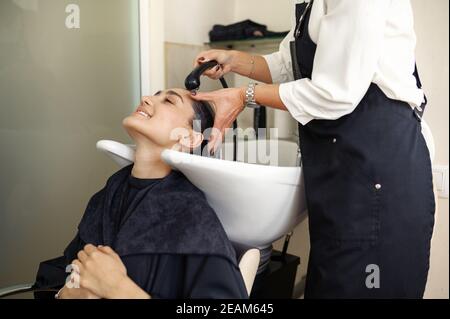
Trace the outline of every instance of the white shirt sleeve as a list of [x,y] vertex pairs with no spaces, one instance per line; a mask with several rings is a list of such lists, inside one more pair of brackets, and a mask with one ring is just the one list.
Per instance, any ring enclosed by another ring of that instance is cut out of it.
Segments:
[[[317,47],[313,68],[312,79],[303,79],[282,84],[279,91],[281,99],[291,114],[298,122],[305,124],[314,119],[325,119],[334,120],[351,113],[363,98],[369,87],[376,73],[378,61],[382,53],[385,28],[391,0],[329,0],[325,2],[327,12],[321,19],[318,32]],[[280,51],[266,58],[275,81],[285,82],[290,78],[288,70],[290,61],[289,43],[285,43],[280,47]]]
[[263,56],[267,62],[272,78],[273,83],[284,83],[294,81],[294,78],[292,70],[292,61],[290,51],[290,42],[294,40],[294,30],[293,28],[281,43],[280,46],[279,51],[272,54]]

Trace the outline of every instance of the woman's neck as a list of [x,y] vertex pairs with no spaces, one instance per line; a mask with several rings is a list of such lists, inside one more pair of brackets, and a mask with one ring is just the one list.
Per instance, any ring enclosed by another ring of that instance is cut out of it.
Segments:
[[161,157],[162,149],[154,147],[145,147],[138,144],[136,149],[135,156],[135,160],[134,165],[132,171],[132,176],[141,179],[156,179],[163,178],[169,175],[172,170],[170,166],[163,161]]

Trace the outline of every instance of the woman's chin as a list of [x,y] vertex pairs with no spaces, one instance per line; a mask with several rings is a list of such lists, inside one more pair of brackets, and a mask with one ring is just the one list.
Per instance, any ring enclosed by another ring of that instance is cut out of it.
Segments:
[[133,125],[132,124],[132,119],[129,117],[127,117],[123,119],[122,124],[123,127],[128,133],[130,129]]
[[143,123],[143,121],[146,121],[147,119],[142,117],[142,116],[134,114],[132,114],[124,119],[122,122],[123,127],[128,130],[138,130],[142,127]]
[[130,137],[134,139],[139,135],[141,135],[142,125],[141,121],[139,121],[139,119],[134,116],[129,116],[122,121],[122,125],[127,132]]

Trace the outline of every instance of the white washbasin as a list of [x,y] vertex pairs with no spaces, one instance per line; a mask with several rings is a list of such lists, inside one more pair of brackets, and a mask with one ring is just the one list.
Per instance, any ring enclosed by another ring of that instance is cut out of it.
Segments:
[[[278,148],[273,150],[280,156],[272,156],[272,163],[278,157],[278,164],[287,166],[273,166],[252,164],[202,157],[169,150],[163,152],[162,157],[170,165],[181,172],[195,185],[204,192],[209,203],[215,211],[231,241],[263,249],[292,230],[306,215],[306,205],[304,195],[304,188],[301,168],[296,166],[297,160],[297,144],[292,142],[278,141]],[[133,146],[105,140],[97,143],[97,148],[106,153],[121,167],[131,164],[135,155]],[[266,141],[253,141],[246,142],[239,142],[238,160],[242,160],[249,150],[254,150],[266,146]],[[224,158],[232,158],[232,145],[225,144]],[[262,158],[264,163],[266,158]]]
[[[233,144],[224,144],[222,156],[225,160],[221,160],[191,155],[169,150],[164,151],[162,155],[163,159],[174,168],[179,170],[194,184],[205,193],[208,201],[216,212],[224,227],[230,239],[235,242],[263,249],[292,230],[306,215],[306,203],[304,195],[304,185],[302,171],[298,166],[297,149],[296,143],[284,141],[278,141],[278,166],[268,166],[257,159],[251,164],[230,161],[233,157]],[[134,161],[134,146],[105,140],[97,143],[97,149],[107,153],[121,168],[130,164]],[[246,142],[238,141],[238,161],[248,161],[248,151],[254,150],[266,146],[265,141],[252,141]],[[422,125],[422,131],[429,149],[432,162],[435,155],[435,146],[432,133],[428,125],[423,120]]]

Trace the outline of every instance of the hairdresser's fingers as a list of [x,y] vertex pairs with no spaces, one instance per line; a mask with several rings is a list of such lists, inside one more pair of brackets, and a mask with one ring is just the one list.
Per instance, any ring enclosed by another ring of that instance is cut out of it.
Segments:
[[224,114],[219,110],[218,110],[215,117],[213,129],[212,129],[210,138],[209,139],[210,144],[214,146],[214,150],[215,150],[219,147],[222,142],[225,135],[225,131],[228,126],[227,116]]
[[231,104],[232,108],[227,107],[223,107],[216,110],[216,114],[214,126],[211,134],[209,138],[209,144],[208,142],[209,151],[213,150],[215,152],[221,148],[223,140],[228,129],[230,129],[233,123],[239,114],[243,110],[240,108],[235,108]]
[[194,60],[194,66],[197,66],[203,63],[207,62],[207,60],[206,56],[208,55],[208,51],[202,51],[202,52],[198,54]]
[[205,71],[202,75],[210,78],[213,79],[217,76],[216,75],[219,71],[216,67],[215,68]]
[[217,72],[212,76],[209,77],[213,80],[218,80],[224,76],[224,72],[221,70]]
[[227,130],[231,129],[233,123],[237,116],[229,114],[227,115],[223,115],[216,115],[214,126],[212,133],[209,139],[209,150],[213,149],[215,153],[221,147],[224,139],[226,133],[227,135]]
[[195,58],[194,63],[194,67],[197,67],[202,64],[213,60],[217,60],[218,56],[218,54],[213,50],[209,50],[211,51],[206,51],[202,52]]
[[232,73],[232,66],[229,64],[224,64],[222,65],[221,65],[223,73],[226,74],[230,73],[231,71]]
[[224,60],[224,51],[222,50],[207,50],[198,54],[196,58],[195,57],[195,62],[200,64],[214,60],[219,61],[217,62],[222,63],[222,60]]
[[201,101],[205,101],[214,102],[214,101],[218,96],[218,94],[217,93],[213,91],[214,92],[196,92],[195,94],[191,94],[191,97],[195,100]]
[[194,67],[197,67],[202,64],[214,60],[220,64],[216,67],[206,71],[202,74],[216,80],[228,73],[232,71],[231,60],[231,55],[229,51],[223,50],[211,50],[202,52],[195,58],[194,63]]
[[219,79],[224,76],[224,69],[221,65],[217,65],[217,66],[208,70],[203,73],[203,75],[215,80]]
[[203,63],[205,62],[204,52],[202,52],[198,55],[197,55],[193,62],[193,66],[196,67],[197,67]]
[[[209,138],[208,146],[208,150],[210,154],[214,154],[219,149],[222,144],[223,137],[225,133],[225,128],[224,128],[218,123],[219,126],[213,128],[213,132],[211,134]],[[219,127],[221,127],[223,128],[219,128]]]
[[204,58],[202,57],[197,57],[194,59],[193,66],[195,68],[199,66],[203,63],[204,63]]

